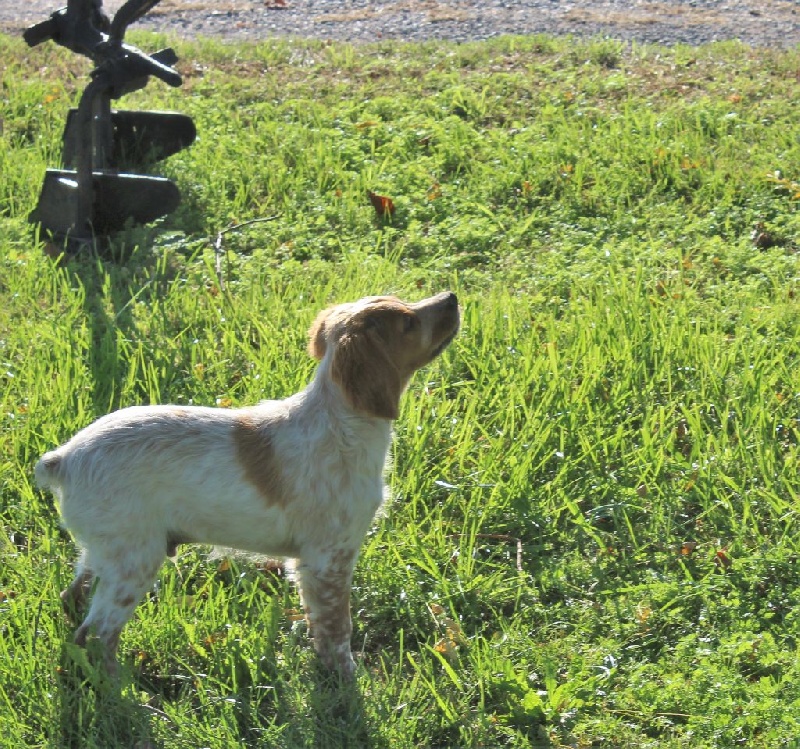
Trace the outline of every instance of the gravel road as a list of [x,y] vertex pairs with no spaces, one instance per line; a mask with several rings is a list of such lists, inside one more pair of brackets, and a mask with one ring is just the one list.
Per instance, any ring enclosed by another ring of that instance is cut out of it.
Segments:
[[[755,47],[792,47],[800,44],[800,2],[794,0],[369,0],[163,0],[138,24],[149,29],[176,33],[186,37],[208,36],[251,39],[287,36],[362,42],[396,39],[412,40],[443,39],[458,41],[479,40],[503,34],[570,34],[582,37],[597,35],[643,42],[700,44],[718,40],[739,39]],[[28,25],[42,20],[67,0],[0,0],[0,30],[16,34]],[[104,7],[110,15],[122,4],[122,0],[106,0]]]

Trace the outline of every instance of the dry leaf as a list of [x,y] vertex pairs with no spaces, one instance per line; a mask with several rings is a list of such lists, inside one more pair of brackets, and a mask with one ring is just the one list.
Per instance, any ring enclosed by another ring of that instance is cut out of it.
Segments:
[[727,550],[723,548],[717,551],[715,557],[715,563],[722,568],[726,570],[732,565],[732,561],[728,555]]
[[383,217],[387,216],[391,217],[396,209],[391,198],[377,194],[368,190],[367,195],[375,210],[378,216]]
[[452,640],[447,637],[443,637],[434,647],[435,651],[445,656],[449,660],[453,660],[457,655],[457,645]]
[[446,635],[453,643],[462,644],[466,642],[466,639],[461,628],[459,623],[452,619],[446,617],[441,620],[445,628]]
[[305,619],[305,614],[301,612],[296,609],[291,608],[285,610],[285,615],[289,621],[294,622],[301,621]]

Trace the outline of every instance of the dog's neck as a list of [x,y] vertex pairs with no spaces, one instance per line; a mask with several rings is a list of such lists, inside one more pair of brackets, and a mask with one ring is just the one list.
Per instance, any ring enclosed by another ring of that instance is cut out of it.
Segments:
[[305,408],[317,413],[324,414],[332,428],[338,432],[344,443],[362,445],[371,443],[373,447],[380,446],[387,449],[392,437],[392,420],[372,415],[354,408],[342,392],[341,388],[331,379],[329,371],[329,362],[322,360],[313,378],[302,394]]

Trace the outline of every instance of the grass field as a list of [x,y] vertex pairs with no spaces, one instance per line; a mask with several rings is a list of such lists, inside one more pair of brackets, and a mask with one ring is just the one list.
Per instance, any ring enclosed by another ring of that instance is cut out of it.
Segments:
[[[752,50],[736,44],[663,48],[531,38],[458,46],[446,44],[367,46],[279,42],[257,46],[177,43],[185,85],[174,91],[157,82],[120,102],[128,108],[172,108],[195,118],[200,140],[160,167],[182,190],[183,205],[156,228],[135,228],[116,238],[111,249],[121,262],[80,258],[60,267],[46,257],[25,218],[36,200],[45,167],[58,165],[63,119],[85,83],[89,64],[51,45],[31,49],[0,35],[0,420],[0,545],[0,745],[11,747],[707,747],[800,747],[800,517],[798,451],[800,436],[800,51]],[[125,405],[155,402],[237,405],[293,393],[308,381],[314,365],[304,352],[304,332],[321,306],[387,291],[414,300],[446,288],[456,290],[463,304],[463,330],[445,355],[414,378],[397,421],[390,504],[365,543],[353,591],[357,683],[347,688],[316,665],[292,587],[261,564],[208,558],[208,549],[183,547],[124,633],[121,690],[109,689],[75,646],[58,602],[76,554],[50,498],[32,487],[31,469],[38,456],[101,414]],[[378,217],[367,190],[394,201],[392,217]],[[144,35],[133,40],[150,50],[171,41]]]

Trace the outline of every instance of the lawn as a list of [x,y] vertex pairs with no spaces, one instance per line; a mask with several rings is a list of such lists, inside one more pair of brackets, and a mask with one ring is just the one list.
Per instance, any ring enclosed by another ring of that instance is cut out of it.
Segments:
[[[127,108],[172,109],[194,117],[199,141],[158,167],[181,188],[183,204],[155,227],[132,227],[114,238],[107,257],[54,262],[28,222],[46,167],[57,167],[64,119],[85,84],[90,64],[50,44],[29,51],[21,41],[0,35],[0,524],[0,745],[11,747],[672,747],[800,747],[800,478],[798,470],[800,431],[800,50],[757,50],[738,44],[666,48],[546,38],[506,38],[479,44],[339,44],[279,41],[257,45],[187,43],[144,34],[132,40],[144,49],[174,44],[185,85],[174,91],[157,82],[119,102]],[[73,643],[57,594],[70,580],[75,551],[50,497],[33,487],[32,468],[38,456],[102,414],[130,404],[165,402],[233,406],[294,393],[312,377],[304,334],[319,308],[387,291],[413,301],[447,288],[460,294],[463,331],[443,356],[416,376],[403,400],[390,473],[391,498],[363,548],[352,593],[357,680],[351,687],[322,671],[314,657],[291,583],[264,561],[214,558],[206,547],[182,547],[122,635],[122,680],[111,687]],[[367,191],[393,201],[392,214],[378,215]]]

